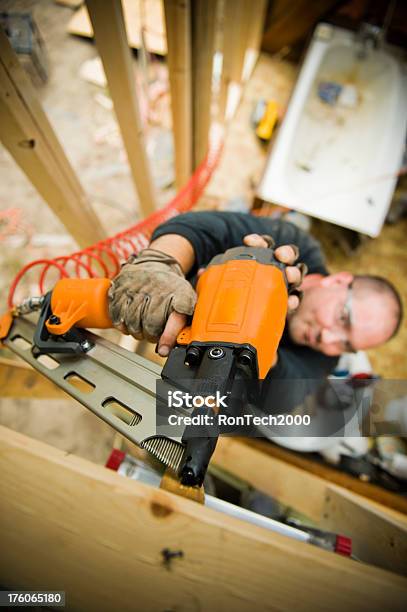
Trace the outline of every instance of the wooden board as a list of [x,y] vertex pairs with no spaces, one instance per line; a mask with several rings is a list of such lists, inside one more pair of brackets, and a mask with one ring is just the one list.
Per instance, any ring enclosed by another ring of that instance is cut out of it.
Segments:
[[193,109],[192,120],[193,140],[192,144],[193,152],[193,166],[194,170],[204,159],[209,149],[209,136],[211,127],[213,62],[215,47],[215,34],[218,12],[218,0],[194,0],[191,5],[192,33],[192,101]]
[[252,73],[258,57],[261,35],[263,30],[266,7],[266,0],[236,0],[232,2],[224,2],[223,7],[222,32],[222,52],[223,56],[219,98],[219,115],[221,119],[225,118],[228,122],[232,119],[240,101],[243,90],[242,83],[246,82]]
[[250,445],[260,450],[265,454],[274,457],[324,479],[324,480],[345,488],[367,498],[403,514],[407,515],[407,497],[394,493],[374,484],[363,481],[344,472],[338,470],[325,463],[319,462],[313,459],[306,453],[297,453],[268,442],[263,440],[256,439],[245,441]]
[[33,86],[22,67],[5,34],[0,27],[0,139],[31,182],[80,246],[84,247],[107,237],[83,190],[81,185],[40,104]]
[[138,101],[138,92],[136,86],[136,81],[125,29],[124,17],[120,0],[86,0],[95,33],[96,42],[103,65],[109,89],[125,147],[140,207],[144,217],[154,212],[156,207],[153,183],[146,148]]
[[[167,52],[165,33],[163,5],[162,0],[149,0],[146,2],[143,0],[122,0],[123,9],[129,45],[134,48],[138,49],[141,45],[141,39],[140,30],[142,23],[145,28],[145,38],[147,50],[152,53],[165,56]],[[67,31],[71,34],[87,37],[93,37],[93,31],[86,6],[82,6],[72,17],[67,26]],[[144,14],[142,11],[144,5]]]
[[324,502],[327,485],[326,481],[271,456],[260,447],[258,441],[224,437],[219,440],[213,458],[214,463],[252,484],[252,486],[268,494],[286,505],[290,506],[303,513],[311,519],[318,521],[323,514]]
[[66,6],[70,8],[76,9],[77,8],[82,4],[84,0],[54,0],[55,3],[60,5],[62,6]]
[[366,560],[373,564],[407,576],[407,520],[392,518],[381,506],[373,507],[370,502],[351,493],[331,486],[326,494],[324,510],[320,523],[321,527],[331,531],[336,530],[352,538],[353,546],[352,550],[357,559]]
[[164,0],[166,27],[168,46],[167,60],[171,93],[171,106],[174,138],[176,185],[179,190],[185,185],[192,173],[192,93],[191,52],[191,9],[190,0]]
[[352,538],[355,548],[357,557],[367,562],[407,575],[407,517],[393,510],[389,511],[386,507],[330,483],[322,478],[274,457],[260,441],[228,438],[221,438],[218,443],[213,459],[214,463],[249,483],[270,496],[304,514],[323,528]]
[[67,396],[61,389],[32,368],[27,363],[9,360],[0,357],[0,398],[28,398],[32,399],[45,398],[66,398]]
[[[219,115],[222,121],[225,117],[229,88],[233,81],[232,74],[234,68],[236,55],[239,45],[239,38],[236,34],[236,27],[239,33],[239,21],[241,17],[242,1],[238,0],[235,2],[229,3],[225,3],[223,8],[222,31],[222,52],[223,58],[219,97]],[[238,81],[240,84],[240,74]]]
[[270,53],[275,53],[286,47],[294,46],[307,37],[318,22],[324,20],[324,16],[328,14],[334,6],[338,4],[337,0],[313,0],[313,3],[306,0],[274,0],[271,6],[267,27],[262,39],[262,49]]
[[[386,571],[367,566],[231,518],[165,491],[151,488],[0,426],[0,471],[2,475],[2,494],[0,498],[0,534],[2,550],[0,557],[0,583],[15,588],[19,587],[62,589],[66,591],[67,609],[109,611],[114,610],[270,610],[308,612],[394,610],[404,610],[407,593],[407,581]],[[166,550],[178,555],[165,562]]]

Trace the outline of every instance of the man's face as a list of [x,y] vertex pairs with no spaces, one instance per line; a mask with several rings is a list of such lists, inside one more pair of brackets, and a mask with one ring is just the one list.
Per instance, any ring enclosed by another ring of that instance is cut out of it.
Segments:
[[384,342],[390,337],[395,325],[393,313],[394,309],[391,299],[387,296],[371,292],[361,291],[356,288],[350,289],[353,276],[345,271],[328,277],[305,277],[303,287],[303,298],[298,309],[289,319],[289,332],[292,340],[298,344],[308,346],[327,355],[336,356],[346,352],[371,348]]

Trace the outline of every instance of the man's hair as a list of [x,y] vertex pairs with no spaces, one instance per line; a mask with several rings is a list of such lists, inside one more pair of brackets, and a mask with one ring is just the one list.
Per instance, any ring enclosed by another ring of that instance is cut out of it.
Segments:
[[403,304],[399,293],[393,284],[383,277],[372,275],[355,275],[352,283],[355,288],[373,292],[379,294],[386,295],[393,300],[394,306],[394,314],[396,321],[394,329],[387,341],[394,337],[398,332],[401,326],[403,318]]

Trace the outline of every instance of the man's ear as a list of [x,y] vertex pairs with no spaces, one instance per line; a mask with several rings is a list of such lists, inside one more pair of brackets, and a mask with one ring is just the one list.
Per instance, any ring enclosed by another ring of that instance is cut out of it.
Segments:
[[326,287],[344,286],[348,286],[352,281],[354,277],[350,272],[346,271],[342,271],[337,273],[329,275],[325,277],[321,280],[321,286]]

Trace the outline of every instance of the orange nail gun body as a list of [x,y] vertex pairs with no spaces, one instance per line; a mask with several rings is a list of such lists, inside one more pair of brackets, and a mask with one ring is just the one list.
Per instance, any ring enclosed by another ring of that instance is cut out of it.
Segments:
[[[215,345],[251,346],[257,359],[258,378],[263,379],[273,363],[284,327],[287,311],[287,290],[283,272],[284,266],[275,261],[271,249],[244,247],[236,247],[213,259],[198,281],[197,288],[198,299],[191,325],[180,332],[177,343],[182,346]],[[45,327],[51,336],[63,336],[74,327],[104,329],[114,327],[108,312],[108,292],[111,280],[104,278],[82,279],[66,278],[58,281],[51,292]]]
[[[259,379],[263,379],[273,364],[286,319],[288,296],[283,264],[276,261],[270,248],[236,247],[214,258],[197,283],[198,300],[191,324],[180,332],[176,346],[170,353],[161,374],[164,391],[177,389],[207,397],[218,392],[230,399],[227,410],[230,414],[238,414],[247,403],[256,401],[245,382],[253,380],[257,391]],[[94,347],[92,337],[85,337],[80,328],[113,328],[108,309],[109,279],[63,279],[57,282],[53,290],[41,298],[32,298],[41,302],[41,310],[33,340],[33,355],[60,353],[79,355],[86,353]],[[206,430],[187,426],[181,438],[186,450],[178,473],[182,483],[190,486],[201,485],[217,440],[217,432],[209,434]],[[217,415],[219,407],[194,408],[193,414],[207,411],[209,415]],[[24,314],[30,311],[18,306],[15,313]],[[4,328],[10,328],[9,316],[4,324]],[[164,406],[164,416],[168,415],[168,406]]]
[[[213,259],[207,269],[199,279],[197,287],[198,299],[191,325],[180,332],[177,346],[172,350],[162,371],[162,379],[171,387],[194,395],[227,397],[227,408],[205,407],[195,408],[192,415],[200,415],[212,422],[218,412],[237,416],[251,402],[255,403],[260,397],[259,380],[265,377],[274,362],[277,350],[284,328],[287,313],[288,295],[283,265],[276,261],[270,248],[236,247]],[[210,458],[216,445],[218,429],[192,426],[184,431],[183,440],[186,450],[179,474],[183,484],[191,486],[202,484]]]
[[197,287],[198,299],[191,326],[183,330],[178,337],[178,344],[185,345],[195,342],[215,344],[229,343],[236,346],[249,344],[257,352],[258,370],[258,378],[264,378],[273,363],[284,327],[287,311],[287,291],[283,273],[269,249],[238,248],[230,250],[224,255],[214,259],[198,281]]

